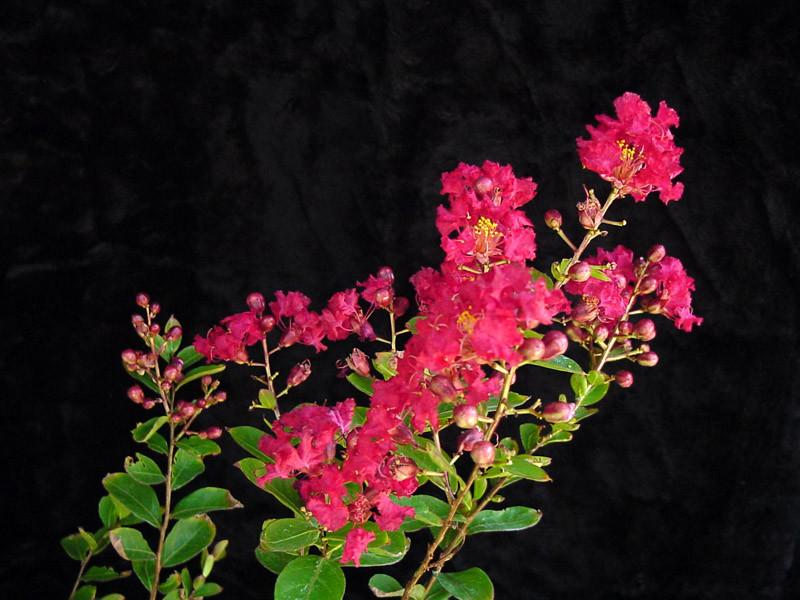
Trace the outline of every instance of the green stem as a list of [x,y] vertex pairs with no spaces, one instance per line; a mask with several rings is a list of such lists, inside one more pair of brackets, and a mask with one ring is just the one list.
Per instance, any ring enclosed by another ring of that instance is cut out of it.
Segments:
[[167,469],[165,486],[166,488],[165,495],[164,514],[162,524],[159,533],[159,540],[155,560],[154,574],[153,583],[150,592],[150,600],[156,600],[158,592],[160,574],[162,566],[161,562],[166,532],[169,525],[171,504],[173,465],[173,459],[175,448],[175,424],[170,420],[169,425],[170,429],[169,444],[167,459]]

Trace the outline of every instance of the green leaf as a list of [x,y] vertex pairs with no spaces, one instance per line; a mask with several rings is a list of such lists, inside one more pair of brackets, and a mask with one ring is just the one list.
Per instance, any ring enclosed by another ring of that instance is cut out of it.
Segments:
[[342,569],[337,563],[315,555],[297,557],[282,570],[276,581],[274,599],[279,600],[340,600],[344,597],[345,585],[345,579]]
[[441,586],[441,584],[436,580],[431,587],[428,593],[425,597],[425,600],[448,600],[451,598],[451,594]]
[[108,532],[112,546],[123,559],[130,561],[149,560],[155,558],[155,554],[151,549],[141,532],[136,529],[124,527],[120,527]]
[[125,461],[125,471],[138,482],[147,485],[155,485],[163,482],[165,478],[156,462],[147,456],[140,453],[136,453],[138,460],[134,461],[131,457],[127,457]]
[[297,516],[302,516],[301,508],[303,504],[297,491],[294,487],[294,479],[275,478],[264,484],[263,486],[258,483],[258,478],[264,475],[264,470],[265,466],[264,462],[254,458],[245,458],[235,463],[235,466],[240,469],[249,481],[261,489],[266,491],[272,495],[282,504],[294,512]]
[[171,518],[180,519],[202,513],[206,513],[219,510],[226,510],[240,508],[243,506],[239,501],[232,496],[230,492],[226,489],[215,487],[205,487],[196,490],[180,500],[174,507],[171,514]]
[[227,365],[221,364],[214,364],[210,365],[206,365],[198,367],[187,372],[184,377],[175,387],[175,391],[179,390],[183,386],[193,381],[201,378],[207,375],[211,375],[224,371]]
[[267,433],[257,428],[250,426],[239,426],[237,427],[232,427],[227,430],[236,443],[253,456],[265,462],[274,462],[270,458],[259,449],[259,442]]
[[114,473],[106,476],[103,480],[103,485],[108,492],[134,515],[156,528],[160,528],[160,504],[155,492],[151,487],[139,483],[126,473]]
[[405,328],[409,330],[413,334],[417,334],[417,326],[418,322],[427,318],[423,316],[416,316],[406,321]]
[[173,470],[173,482],[172,486],[173,490],[179,489],[187,484],[204,471],[205,467],[202,460],[193,452],[187,450],[179,449],[175,454]]
[[277,399],[274,393],[268,389],[260,389],[258,393],[258,399],[260,406],[266,409],[270,410],[274,410],[277,405]]
[[415,514],[412,519],[406,519],[401,527],[403,531],[411,532],[428,527],[436,527],[441,526],[449,511],[449,505],[443,501],[435,497],[421,494],[411,496],[393,499],[398,504],[404,506],[410,506],[414,508]]
[[133,570],[137,577],[144,587],[145,589],[149,590],[152,588],[155,576],[155,558],[144,560],[138,560],[132,561]]
[[207,582],[200,585],[194,592],[194,596],[195,598],[212,596],[220,594],[223,590],[223,589],[219,584],[211,582]]
[[539,521],[541,517],[541,512],[531,508],[519,506],[515,506],[500,510],[484,510],[479,513],[470,524],[468,528],[468,534],[503,531],[515,531],[525,529],[536,525]]
[[162,416],[154,417],[148,420],[143,423],[139,423],[132,431],[133,438],[137,442],[144,443],[148,441],[168,420],[167,416],[163,415]]
[[584,396],[580,403],[583,407],[592,405],[603,399],[609,390],[609,383],[606,382],[596,386],[593,386],[589,392]]
[[572,440],[573,436],[569,431],[563,430],[561,431],[556,431],[551,435],[547,437],[547,441],[541,445],[545,446],[552,443],[559,443],[568,442]]
[[491,581],[484,571],[478,568],[472,568],[464,571],[453,573],[440,573],[436,581],[445,589],[459,600],[492,600],[494,597],[494,589]]
[[583,371],[579,364],[572,359],[564,355],[547,360],[533,361],[530,364],[558,371],[572,373],[583,373]]
[[288,518],[284,519],[271,519],[264,521],[260,539],[260,546],[263,550],[273,552],[293,552],[307,547],[316,542],[319,537],[319,530],[307,520],[296,518]]
[[586,375],[581,373],[577,373],[570,376],[570,384],[573,391],[577,399],[587,392],[589,386]]
[[102,600],[125,600],[125,597],[121,594],[117,593],[113,593],[104,596],[99,599]]
[[392,367],[392,363],[396,364],[396,352],[387,351],[385,352],[377,352],[376,357],[372,362],[376,370],[383,376],[384,380],[390,379],[397,374],[396,369]]
[[181,359],[184,363],[183,368],[186,369],[204,359],[205,357],[195,349],[193,345],[191,345],[184,348],[177,353],[177,358]]
[[383,574],[376,574],[369,579],[368,586],[373,595],[379,598],[396,597],[402,596],[404,590],[404,586],[391,576]]
[[266,466],[264,462],[255,458],[247,457],[233,464],[240,469],[247,479],[262,490],[264,488],[258,483],[258,479],[264,475]]
[[355,388],[370,397],[373,395],[373,382],[372,378],[366,377],[356,373],[349,373],[346,378]]
[[525,423],[520,426],[520,438],[523,448],[526,452],[530,452],[539,442],[542,427],[532,423]]
[[134,372],[129,371],[125,369],[128,374],[135,380],[140,383],[159,396],[161,392],[159,388],[151,378],[149,375],[141,374]]
[[111,529],[117,523],[119,516],[115,508],[115,504],[110,496],[102,496],[98,505],[98,513],[103,524],[106,528]]
[[174,572],[165,579],[163,581],[159,586],[159,590],[162,594],[166,594],[176,589],[180,586],[181,582],[180,575],[176,572]]
[[197,436],[182,437],[177,443],[177,447],[191,452],[201,458],[208,455],[217,455],[222,451],[220,447],[215,441],[200,438]]
[[85,586],[81,586],[75,593],[70,600],[94,600],[96,596],[96,587],[91,585],[87,585]]
[[486,479],[479,478],[474,481],[473,501],[477,501],[483,496],[486,491],[488,484]]
[[[367,567],[384,566],[394,564],[400,561],[406,554],[410,545],[410,541],[402,531],[382,532],[374,523],[368,522],[362,526],[376,534],[376,539],[370,543],[366,551],[361,557],[361,567]],[[342,557],[343,544],[346,533],[352,527],[348,525],[344,528],[328,535],[328,540],[332,548],[328,556],[333,560],[338,560]]]
[[163,567],[171,567],[183,563],[198,554],[212,542],[216,532],[215,526],[206,515],[198,515],[177,521],[165,539],[163,553]]
[[547,290],[552,290],[554,286],[554,283],[550,276],[534,268],[531,268],[530,271],[533,282],[539,279],[544,279]]
[[510,464],[505,465],[501,468],[507,473],[519,477],[539,482],[547,482],[551,480],[545,471],[540,467],[527,460],[525,455],[519,455],[512,458]]
[[126,577],[130,575],[130,572],[124,573],[119,573],[110,567],[100,566],[91,566],[84,574],[81,578],[82,581],[89,582],[103,582],[110,581]]
[[65,537],[60,540],[61,546],[69,557],[75,560],[82,561],[91,551],[90,545],[81,533],[76,533]]
[[288,553],[278,552],[269,552],[260,548],[256,548],[255,555],[260,564],[269,571],[277,575],[284,569],[286,565],[297,557],[297,555]]
[[600,266],[596,265],[591,265],[591,277],[595,278],[602,281],[610,282],[611,280],[605,272]]
[[168,447],[166,439],[159,433],[155,433],[148,439],[146,443],[149,449],[161,454],[167,455],[168,451]]

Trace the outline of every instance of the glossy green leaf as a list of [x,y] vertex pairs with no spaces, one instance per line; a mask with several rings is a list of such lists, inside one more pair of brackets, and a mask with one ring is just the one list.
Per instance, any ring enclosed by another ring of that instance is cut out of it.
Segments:
[[146,560],[136,560],[132,561],[133,570],[139,580],[145,589],[150,590],[153,585],[155,577],[155,558],[151,558]]
[[165,478],[156,462],[144,454],[136,453],[137,461],[130,457],[126,458],[124,467],[127,473],[138,482],[147,485],[155,485],[163,482]]
[[263,550],[271,552],[293,552],[307,547],[316,542],[319,537],[319,530],[307,520],[296,518],[288,518],[284,519],[268,519],[263,524],[260,539],[260,546]]
[[478,568],[472,568],[464,571],[453,573],[440,573],[437,578],[437,582],[452,595],[459,600],[492,600],[494,597],[494,589],[491,581],[484,571]]
[[373,382],[372,378],[366,377],[356,373],[349,373],[346,378],[355,388],[370,397],[373,395]]
[[176,589],[180,586],[181,582],[180,575],[176,572],[174,572],[167,577],[167,578],[163,580],[158,589],[162,594],[166,594]]
[[194,592],[194,598],[214,596],[220,594],[223,590],[222,586],[216,583],[210,582],[206,582],[197,587],[197,588]]
[[163,553],[163,567],[171,567],[180,564],[192,558],[198,554],[212,542],[216,532],[215,527],[207,515],[198,515],[177,521],[165,539]]
[[449,505],[445,502],[435,497],[422,494],[417,494],[412,496],[393,499],[398,505],[414,507],[415,513],[414,518],[406,519],[401,527],[402,530],[407,532],[416,531],[424,528],[441,526],[449,511]]
[[146,444],[148,448],[158,453],[163,455],[167,455],[168,451],[168,445],[166,440],[160,433],[155,433],[147,440]]
[[581,373],[576,373],[571,375],[570,380],[570,384],[576,398],[580,398],[587,391],[589,386],[586,375]]
[[182,590],[174,590],[170,592],[161,600],[183,600],[184,596],[182,596],[181,591]]
[[584,407],[592,405],[603,399],[609,390],[609,383],[605,382],[591,388],[579,404]]
[[259,449],[259,443],[261,439],[267,435],[267,433],[255,427],[249,426],[240,426],[228,428],[228,432],[237,444],[253,456],[264,462],[274,462],[270,458]]
[[126,473],[114,473],[106,476],[103,480],[103,486],[117,501],[123,505],[134,515],[156,528],[160,527],[160,504],[155,492],[151,487],[138,482]]
[[523,454],[512,458],[510,463],[502,467],[505,472],[514,476],[539,482],[547,482],[551,480],[545,471],[540,467],[527,460]]
[[340,600],[344,597],[345,585],[345,579],[342,569],[336,562],[314,555],[297,557],[283,569],[277,579],[275,586],[274,600]]
[[201,438],[197,436],[182,437],[177,443],[178,448],[191,452],[201,458],[208,455],[216,455],[220,454],[221,450],[220,446],[215,442],[211,440]]
[[487,479],[479,478],[475,480],[473,487],[473,501],[477,501],[482,498],[488,486]]
[[551,435],[547,437],[547,441],[542,445],[547,445],[553,443],[559,443],[568,442],[572,440],[573,436],[569,431],[556,431]]
[[520,426],[520,438],[523,448],[526,452],[530,452],[539,442],[542,427],[532,423],[525,423]]
[[274,410],[277,405],[277,400],[276,396],[273,392],[268,389],[261,389],[258,393],[258,397],[259,405],[266,409],[270,410]]
[[135,441],[142,443],[147,442],[169,419],[164,415],[154,417],[142,423],[140,423],[132,430],[132,434]]
[[94,600],[96,596],[96,587],[91,585],[87,585],[85,586],[81,586],[75,593],[70,600]]
[[282,504],[291,510],[298,516],[302,516],[301,508],[303,504],[297,491],[294,487],[294,479],[275,478],[261,486],[258,482],[258,478],[264,475],[265,469],[265,463],[255,458],[245,458],[235,463],[235,466],[240,469],[249,481],[261,489],[271,494]]
[[265,568],[276,575],[280,573],[286,565],[297,557],[297,555],[283,552],[272,552],[266,551],[260,548],[256,548],[255,555],[260,564]]
[[611,280],[605,272],[600,266],[596,265],[591,265],[591,277],[595,278],[602,281],[610,282]]
[[416,316],[406,321],[405,328],[409,330],[413,334],[417,334],[417,324],[421,321],[427,317],[421,316]]
[[119,516],[116,510],[114,502],[110,496],[102,496],[98,504],[98,513],[102,523],[106,528],[110,529],[114,527],[119,519]]
[[452,597],[450,593],[445,589],[441,585],[438,581],[435,581],[425,597],[425,600],[448,600]]
[[91,566],[84,574],[81,578],[82,581],[89,582],[103,582],[110,581],[126,577],[131,574],[129,572],[125,573],[125,572],[120,573],[111,567],[99,566]]
[[172,489],[176,490],[181,488],[187,484],[204,471],[205,467],[202,460],[193,452],[187,450],[179,449],[175,455],[172,475],[173,479]]
[[184,363],[183,368],[186,369],[199,362],[205,358],[205,357],[196,350],[193,345],[185,347],[177,353],[177,358],[181,359]]
[[125,527],[120,527],[109,532],[110,540],[113,547],[120,556],[126,560],[133,561],[155,559],[155,554],[139,530]]
[[468,528],[468,534],[472,534],[503,531],[513,531],[525,529],[536,525],[539,521],[541,517],[541,512],[531,508],[519,506],[515,506],[500,510],[484,510],[479,513],[470,524]]
[[372,362],[376,370],[383,376],[384,380],[390,379],[397,374],[396,369],[393,365],[396,365],[396,352],[387,351],[385,352],[377,352]]
[[112,593],[101,597],[100,600],[125,600],[125,598],[122,594],[116,593]]
[[226,489],[215,487],[205,487],[196,490],[180,500],[174,507],[171,513],[171,517],[177,519],[182,519],[197,514],[239,508],[243,506],[239,501],[232,496],[230,492]]
[[564,355],[547,360],[533,361],[530,364],[558,371],[572,373],[583,373],[583,371],[579,364],[572,359]]
[[160,390],[158,387],[149,375],[132,372],[125,369],[128,374],[139,383],[143,385],[147,388],[157,396],[160,396]]
[[213,375],[225,370],[226,365],[220,364],[213,364],[211,365],[206,365],[197,367],[185,373],[184,377],[175,387],[175,391],[177,391],[184,386],[189,383],[208,375]]
[[69,557],[75,560],[81,561],[90,553],[91,549],[89,544],[83,535],[76,533],[65,537],[60,540],[61,546]]
[[404,589],[403,585],[399,583],[396,579],[388,575],[382,574],[376,574],[369,579],[368,586],[373,595],[379,598],[397,597],[402,596]]
[[534,268],[529,269],[533,281],[540,279],[544,279],[547,290],[552,290],[554,286],[554,283],[550,276]]

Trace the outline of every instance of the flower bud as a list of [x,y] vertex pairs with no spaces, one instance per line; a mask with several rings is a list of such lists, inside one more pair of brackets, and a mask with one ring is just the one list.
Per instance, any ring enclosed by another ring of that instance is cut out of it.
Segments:
[[152,323],[149,328],[149,332],[154,335],[158,335],[161,329],[160,325],[157,323]]
[[213,401],[216,403],[220,403],[225,402],[227,398],[227,394],[223,391],[218,392],[212,396]]
[[492,190],[493,186],[493,182],[491,178],[483,176],[476,181],[474,185],[475,190],[479,193],[485,194]]
[[212,385],[213,379],[210,375],[206,375],[201,378],[201,383],[202,387],[207,388]]
[[596,326],[594,330],[594,335],[595,341],[600,342],[605,342],[610,335],[610,329],[605,325],[601,324]]
[[180,423],[183,419],[182,415],[178,413],[172,413],[169,418],[171,422],[176,423]]
[[589,336],[587,332],[574,323],[569,323],[565,328],[565,332],[568,338],[573,341],[577,343],[581,343],[587,340]]
[[137,359],[136,352],[132,349],[126,349],[122,351],[121,356],[123,362],[128,364],[132,364],[136,363]]
[[220,438],[223,432],[221,428],[217,426],[213,426],[204,431],[206,439],[210,439],[211,440]]
[[167,381],[174,382],[180,374],[180,372],[175,365],[168,365],[163,372],[163,376]]
[[134,385],[127,389],[127,395],[130,400],[137,404],[141,404],[144,400],[144,395],[143,391],[141,387],[137,385]]
[[311,375],[311,364],[309,360],[306,360],[295,365],[289,372],[287,379],[287,386],[292,387],[296,387],[305,381]]
[[177,409],[179,413],[184,417],[191,417],[195,412],[195,406],[191,403],[183,401],[178,403]]
[[142,407],[147,410],[148,410],[152,409],[155,405],[156,404],[155,400],[151,399],[145,399],[142,403]]
[[649,351],[641,354],[635,359],[641,365],[647,367],[651,367],[657,365],[659,358],[655,352]]
[[542,415],[545,421],[552,423],[560,423],[567,422],[572,419],[578,406],[574,403],[560,402],[552,402],[545,405],[542,410]]
[[270,315],[266,315],[261,318],[259,322],[260,329],[265,333],[268,333],[274,329],[276,322],[275,318]]
[[658,298],[652,297],[646,297],[641,299],[640,305],[643,310],[648,313],[653,314],[659,314],[663,311],[664,305],[662,301]]
[[479,428],[475,428],[463,432],[457,439],[457,452],[459,453],[465,451],[470,452],[476,443],[483,440],[483,433]]
[[485,468],[490,466],[493,464],[495,457],[495,446],[490,441],[482,440],[475,443],[470,453],[470,455],[473,461],[478,467]]
[[412,459],[402,456],[394,456],[389,463],[389,470],[393,478],[397,481],[403,481],[415,477],[419,471],[417,466]]
[[404,297],[396,297],[393,304],[392,310],[396,317],[400,317],[404,315],[408,310],[410,306],[410,302],[408,298]]
[[399,422],[399,423],[387,431],[392,441],[397,444],[402,445],[406,445],[412,443],[414,439],[413,433],[409,427],[403,422]]
[[182,337],[182,328],[178,326],[175,326],[168,331],[165,337],[166,341],[171,342],[178,340]]
[[261,293],[253,292],[248,295],[246,299],[246,303],[248,307],[251,311],[257,315],[261,315],[265,309],[265,305],[266,306],[264,297]]
[[656,291],[658,284],[657,280],[653,277],[647,276],[639,283],[638,293],[643,295],[650,294]]
[[392,305],[393,301],[393,292],[391,288],[385,287],[377,290],[375,294],[375,304],[382,308],[387,308]]
[[354,372],[362,376],[367,377],[370,375],[371,370],[370,361],[364,352],[357,348],[356,347],[346,359],[346,365]]
[[137,305],[143,308],[147,307],[149,305],[150,301],[149,295],[143,292],[139,292],[136,296],[135,300]]
[[544,217],[545,224],[551,229],[557,231],[562,227],[563,223],[563,218],[561,214],[558,210],[550,209],[545,212]]
[[652,263],[657,263],[661,261],[666,255],[666,250],[664,246],[660,244],[656,244],[649,249],[647,256],[647,260]]
[[199,409],[204,409],[208,406],[206,400],[201,398],[202,399],[198,399],[195,403],[195,406]]
[[155,302],[150,305],[150,306],[149,310],[151,315],[154,316],[158,315],[160,311],[160,304]]
[[456,406],[453,412],[453,420],[458,427],[464,429],[470,429],[475,427],[478,422],[478,411],[476,407],[471,405],[464,404]]
[[650,318],[645,318],[636,323],[634,330],[635,335],[640,339],[646,342],[650,341],[656,337],[656,328],[654,323]]
[[430,381],[430,391],[434,394],[442,401],[449,403],[453,402],[455,400],[457,393],[450,379],[443,375],[437,375]]
[[556,330],[550,330],[542,339],[545,345],[545,353],[542,360],[547,360],[563,354],[566,352],[569,342],[567,337],[563,332]]
[[634,331],[634,325],[629,321],[622,321],[617,328],[619,337],[626,337],[632,335]]
[[377,278],[386,282],[390,285],[394,280],[394,274],[392,268],[388,266],[383,266],[378,270],[377,274]]
[[616,373],[614,377],[615,381],[620,387],[624,388],[628,388],[632,386],[634,381],[633,374],[629,371],[625,370],[621,370]]
[[545,344],[542,339],[534,338],[528,338],[520,345],[520,352],[526,361],[532,361],[541,360],[545,353],[546,349]]
[[587,280],[591,277],[591,265],[584,261],[579,261],[571,266],[568,272],[568,275],[571,280],[577,282],[583,282]]
[[588,323],[595,320],[598,316],[599,312],[599,307],[597,303],[580,300],[573,308],[570,314],[570,318],[577,323]]

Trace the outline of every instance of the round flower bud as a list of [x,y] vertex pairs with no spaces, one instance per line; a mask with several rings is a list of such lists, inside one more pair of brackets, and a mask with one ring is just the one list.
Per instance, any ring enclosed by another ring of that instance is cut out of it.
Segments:
[[618,326],[618,336],[624,337],[632,335],[634,331],[634,325],[629,321],[622,321]]
[[287,379],[287,385],[290,387],[296,387],[305,381],[311,375],[311,365],[310,361],[306,360],[293,366],[289,372]]
[[587,280],[591,277],[591,265],[584,261],[579,261],[571,266],[568,272],[569,277],[572,281],[579,282],[583,282]]
[[560,423],[567,422],[572,419],[578,406],[574,403],[558,402],[552,402],[545,405],[542,410],[542,415],[545,421],[552,423]]
[[574,306],[570,315],[572,320],[578,323],[588,323],[595,320],[598,316],[599,312],[599,306],[595,303],[591,303],[581,300]]
[[127,389],[127,395],[130,400],[137,404],[141,404],[144,400],[144,395],[143,391],[141,387],[137,385],[134,385]]
[[203,409],[207,407],[207,403],[205,399],[199,399],[195,402],[195,406],[199,409]]
[[171,422],[176,423],[180,423],[183,419],[183,417],[178,413],[172,413],[169,418]]
[[205,439],[211,439],[209,440],[218,439],[223,433],[221,428],[214,425],[203,432]]
[[122,361],[125,363],[132,364],[136,363],[137,359],[136,352],[132,349],[124,349],[121,354]]
[[493,181],[488,177],[483,176],[476,181],[474,186],[476,191],[483,194],[487,193],[492,190],[493,185]]
[[655,292],[657,288],[658,284],[657,280],[653,277],[648,276],[643,279],[642,280],[639,285],[638,292],[643,295],[649,294]]
[[149,295],[143,292],[139,292],[136,296],[135,300],[137,305],[143,308],[147,307],[149,305],[150,301]]
[[647,260],[652,263],[657,263],[661,261],[666,255],[666,251],[664,246],[660,244],[656,244],[649,249],[647,256]]
[[187,417],[191,417],[196,412],[195,406],[191,403],[181,401],[178,405],[178,410],[182,416]]
[[556,330],[550,330],[542,339],[545,345],[545,353],[543,357],[545,360],[564,354],[568,347],[569,341],[567,337],[563,332]]
[[152,409],[155,405],[156,404],[155,400],[151,399],[145,399],[142,403],[142,407],[147,410],[148,410]]
[[378,270],[377,274],[377,278],[381,280],[385,281],[390,284],[394,281],[394,274],[392,268],[388,266],[383,266]]
[[563,222],[563,218],[561,214],[558,210],[550,209],[545,212],[544,217],[545,224],[550,228],[557,231],[562,227]]
[[375,294],[375,304],[382,308],[387,308],[392,305],[393,299],[393,293],[391,288],[384,287],[377,290]]
[[634,330],[635,335],[640,339],[646,342],[656,338],[656,329],[655,324],[650,318],[645,318],[636,323]]
[[490,441],[482,440],[475,443],[470,453],[470,455],[473,461],[478,467],[485,468],[490,466],[494,463],[495,455],[495,446]]
[[264,333],[268,333],[274,329],[276,322],[275,318],[271,315],[267,315],[262,317],[259,322],[259,326]]
[[605,325],[601,324],[596,326],[594,332],[594,337],[597,342],[605,342],[608,338],[610,334],[609,328]]
[[166,341],[172,342],[177,340],[182,337],[182,327],[176,326],[170,329],[167,333],[165,337]]
[[161,329],[160,325],[157,323],[153,323],[149,328],[149,332],[154,335],[160,334],[159,333]]
[[449,403],[453,402],[455,400],[457,393],[450,379],[443,375],[437,375],[431,379],[430,386],[431,392],[437,396],[442,401]]
[[205,388],[209,387],[212,383],[213,379],[210,375],[206,375],[201,378],[201,385]]
[[650,367],[654,366],[658,363],[659,357],[655,352],[650,351],[642,353],[636,359],[638,363],[643,366]]
[[463,405],[456,406],[453,412],[453,418],[454,422],[459,428],[466,429],[474,428],[478,422],[478,411],[476,407],[471,405],[461,404]]
[[410,302],[408,298],[402,297],[397,297],[394,301],[392,309],[395,316],[400,317],[404,315],[407,311],[410,306]]
[[171,382],[176,380],[180,374],[179,370],[176,366],[172,365],[168,365],[163,371],[163,375],[166,380]]
[[625,370],[621,370],[616,373],[614,377],[615,381],[620,387],[624,388],[628,388],[632,386],[634,381],[633,374],[629,371]]
[[520,352],[526,361],[534,361],[539,360],[544,356],[546,349],[545,344],[542,339],[534,338],[528,338],[520,345]]
[[253,292],[248,295],[246,299],[246,303],[250,310],[257,315],[261,315],[265,309],[265,305],[266,306],[264,297],[261,293]]
[[156,316],[160,311],[160,304],[153,302],[150,306],[150,313],[152,316]]
[[218,392],[212,396],[213,401],[216,403],[220,403],[225,402],[227,396],[226,392],[222,391]]
[[565,332],[569,339],[577,343],[581,343],[587,340],[588,334],[585,330],[581,329],[578,325],[574,323],[569,323],[565,328]]

